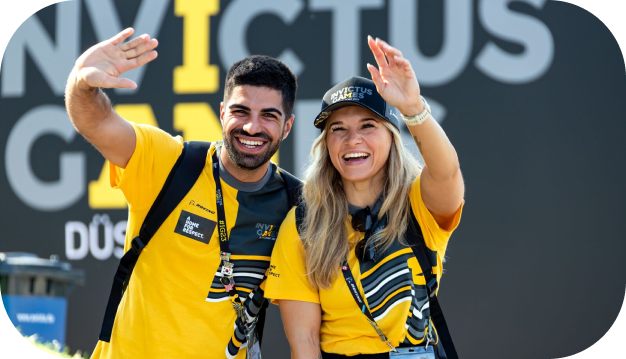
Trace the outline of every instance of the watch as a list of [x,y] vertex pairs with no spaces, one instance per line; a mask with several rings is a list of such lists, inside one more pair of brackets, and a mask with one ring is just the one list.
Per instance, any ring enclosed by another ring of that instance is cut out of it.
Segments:
[[423,100],[424,107],[423,111],[419,114],[413,116],[409,116],[402,114],[401,115],[405,123],[410,126],[419,125],[421,125],[431,114],[430,106],[429,105],[423,96],[421,96],[422,102]]

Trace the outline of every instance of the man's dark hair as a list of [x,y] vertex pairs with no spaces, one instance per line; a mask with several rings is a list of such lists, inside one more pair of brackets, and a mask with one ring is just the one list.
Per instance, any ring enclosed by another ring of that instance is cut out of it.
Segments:
[[292,114],[296,95],[297,87],[296,77],[286,65],[277,59],[263,55],[253,55],[237,62],[231,66],[227,73],[226,77],[224,93],[224,102],[226,103],[232,94],[235,87],[246,85],[266,87],[279,91],[282,95],[283,109],[285,112],[285,120],[289,118]]

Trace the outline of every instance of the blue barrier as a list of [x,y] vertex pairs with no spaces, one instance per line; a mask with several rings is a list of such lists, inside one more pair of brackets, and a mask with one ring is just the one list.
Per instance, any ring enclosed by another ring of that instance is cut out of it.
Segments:
[[52,256],[50,260],[36,257],[36,255],[27,253],[0,253],[0,288],[2,303],[12,323],[24,335],[30,336],[36,334],[40,342],[48,342],[57,341],[62,347],[65,343],[66,318],[67,310],[67,298],[76,284],[84,284],[84,270],[72,269],[71,264],[59,262],[57,256]]

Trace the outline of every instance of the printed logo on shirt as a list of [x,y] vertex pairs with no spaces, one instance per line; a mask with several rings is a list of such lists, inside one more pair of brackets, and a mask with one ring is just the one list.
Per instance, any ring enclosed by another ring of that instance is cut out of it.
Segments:
[[219,220],[220,225],[219,230],[219,235],[220,241],[222,241],[224,242],[228,240],[226,226],[224,221],[223,220]]
[[280,273],[277,273],[276,270],[276,266],[274,265],[270,265],[269,269],[268,276],[272,276],[275,277],[280,278]]
[[257,233],[258,237],[259,235],[259,239],[267,239],[275,241],[277,237],[279,226],[274,225],[270,225],[262,223],[257,223],[256,225]]
[[222,205],[223,205],[222,193],[221,189],[218,189],[216,193],[216,203],[221,206]]
[[174,232],[184,236],[198,241],[203,243],[208,244],[217,223],[208,219],[183,210],[179,218],[176,226]]
[[198,203],[197,203],[193,200],[192,199],[189,203],[190,206],[193,206],[198,208],[204,211],[208,212],[212,214],[215,214],[215,212],[209,209]]

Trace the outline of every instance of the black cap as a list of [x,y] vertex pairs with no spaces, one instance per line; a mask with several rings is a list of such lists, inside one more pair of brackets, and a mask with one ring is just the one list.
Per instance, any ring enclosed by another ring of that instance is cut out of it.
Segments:
[[352,77],[336,85],[325,93],[322,101],[321,112],[315,117],[314,126],[322,130],[324,129],[326,119],[330,116],[332,112],[344,107],[357,105],[365,108],[371,111],[380,118],[391,123],[399,129],[399,115],[398,111],[384,100],[377,91],[374,81],[361,77]]

